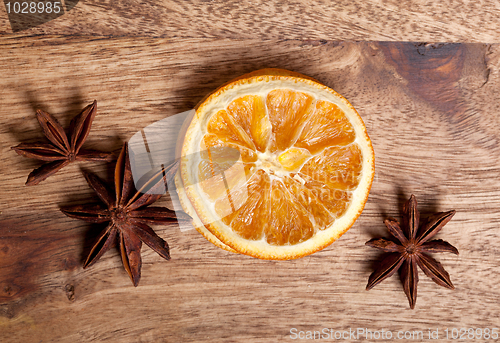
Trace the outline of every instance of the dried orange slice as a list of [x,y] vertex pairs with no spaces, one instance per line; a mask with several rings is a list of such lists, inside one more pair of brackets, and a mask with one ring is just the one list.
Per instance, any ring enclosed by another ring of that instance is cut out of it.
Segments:
[[279,69],[266,69],[246,75],[224,85],[206,97],[198,107],[187,129],[182,146],[180,170],[176,180],[183,209],[193,217],[194,225],[208,240],[222,248],[264,259],[293,259],[308,255],[324,248],[337,239],[351,227],[364,208],[374,176],[374,152],[362,120],[350,103],[335,91],[306,76]]

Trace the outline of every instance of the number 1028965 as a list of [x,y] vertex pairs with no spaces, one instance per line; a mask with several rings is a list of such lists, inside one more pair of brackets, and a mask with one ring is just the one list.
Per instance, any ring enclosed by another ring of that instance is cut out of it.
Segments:
[[473,329],[475,328],[455,328],[451,329],[446,329],[444,330],[446,334],[446,339],[459,340],[472,340],[476,339],[487,340],[497,340],[499,337],[499,333],[498,328],[491,328],[493,329],[485,328],[483,329],[479,328]]
[[60,13],[62,9],[61,2],[39,1],[41,2],[6,2],[5,5],[8,13],[23,14],[33,14],[37,13],[40,14],[44,13],[49,14],[56,13]]

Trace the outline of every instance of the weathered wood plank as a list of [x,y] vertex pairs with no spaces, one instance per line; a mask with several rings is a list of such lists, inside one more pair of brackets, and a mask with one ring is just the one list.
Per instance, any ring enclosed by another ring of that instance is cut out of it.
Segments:
[[[363,328],[374,330],[426,330],[439,328],[442,340],[445,328],[475,327],[486,328],[498,325],[500,293],[498,289],[500,200],[499,173],[500,46],[477,44],[426,45],[407,43],[359,43],[241,40],[158,39],[57,37],[31,37],[16,39],[0,38],[0,88],[2,92],[0,120],[0,340],[8,342],[73,341],[92,342],[240,342],[290,341],[290,329],[307,330]],[[66,217],[57,208],[96,199],[79,172],[81,166],[110,179],[112,167],[104,164],[72,165],[36,187],[23,186],[29,171],[40,164],[16,155],[8,147],[42,138],[33,112],[38,107],[53,113],[64,126],[86,104],[98,99],[98,113],[88,140],[88,148],[117,149],[138,130],[167,116],[192,108],[206,93],[234,77],[262,67],[281,67],[306,74],[327,84],[349,99],[364,119],[376,152],[376,176],[366,209],[353,228],[332,246],[311,256],[291,262],[262,261],[226,252],[211,245],[195,231],[182,232],[174,227],[156,227],[158,234],[170,242],[172,259],[168,262],[144,247],[142,280],[138,288],[133,287],[116,251],[108,252],[96,265],[84,271],[80,265],[96,233],[95,227]],[[399,217],[400,206],[412,192],[418,197],[422,213],[456,209],[457,214],[438,236],[458,247],[460,256],[441,254],[436,256],[448,271],[457,289],[452,291],[439,287],[421,273],[416,310],[410,311],[399,280],[395,276],[367,293],[364,289],[378,252],[364,246],[365,240],[386,234],[382,221],[386,216]]]
[[[166,37],[190,38],[277,39],[302,39],[390,41],[455,42],[481,42],[492,43],[500,41],[500,7],[496,0],[473,1],[465,0],[456,0],[444,3],[430,0],[417,0],[409,2],[373,0],[369,1],[325,1],[321,0],[267,1],[262,0],[247,2],[214,0],[164,1],[102,1],[79,1],[76,6],[64,15],[47,23],[20,33],[24,35],[69,35]],[[7,7],[0,7],[0,33],[13,33],[7,18]],[[75,1],[66,1],[72,5]]]

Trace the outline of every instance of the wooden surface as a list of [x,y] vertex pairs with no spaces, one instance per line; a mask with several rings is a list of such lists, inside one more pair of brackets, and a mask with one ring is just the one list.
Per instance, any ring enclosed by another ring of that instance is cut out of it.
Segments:
[[[46,25],[41,36],[4,34],[0,39],[0,342],[293,342],[290,329],[347,331],[363,328],[396,332],[438,330],[443,342],[445,329],[500,327],[500,274],[500,187],[499,146],[500,76],[500,45],[353,42],[204,38],[160,38],[51,36],[52,28],[69,20],[64,17]],[[324,250],[306,258],[282,262],[259,260],[218,250],[194,230],[182,232],[177,227],[155,227],[157,233],[170,243],[172,260],[166,261],[144,246],[142,278],[139,287],[133,288],[116,250],[108,251],[95,266],[83,271],[81,264],[96,235],[96,227],[64,216],[58,207],[97,200],[79,172],[83,167],[110,179],[112,166],[101,163],[70,166],[36,187],[24,187],[28,173],[41,163],[18,156],[9,147],[43,138],[34,114],[39,107],[55,115],[65,127],[82,107],[97,98],[99,110],[86,146],[113,151],[142,128],[167,116],[191,109],[206,93],[236,76],[263,67],[281,67],[309,75],[331,87],[350,100],[365,122],[376,153],[376,174],[369,200],[361,217],[341,239]],[[365,291],[366,282],[380,253],[363,245],[370,238],[387,235],[382,220],[388,216],[399,217],[403,201],[415,193],[423,213],[455,209],[458,213],[437,237],[456,245],[461,255],[434,254],[450,274],[456,290],[442,289],[421,273],[416,310],[410,310],[399,279],[393,276],[369,292]],[[105,23],[98,22],[94,32],[105,33]],[[440,36],[454,41],[464,33],[457,29],[454,36]],[[355,37],[360,32],[346,28]],[[371,38],[380,37],[375,29]],[[92,6],[91,1],[77,6]]]
[[[316,0],[258,0],[254,1],[222,0],[121,0],[117,1],[81,0],[68,13],[50,22],[20,33],[34,35],[125,36],[180,38],[222,38],[267,40],[272,39],[360,40],[381,41],[465,42],[500,43],[500,6],[498,0],[451,0],[447,1],[427,0],[400,1],[396,0],[338,1]],[[13,33],[7,18],[7,8],[0,5],[0,33]],[[70,9],[77,0],[60,0]]]

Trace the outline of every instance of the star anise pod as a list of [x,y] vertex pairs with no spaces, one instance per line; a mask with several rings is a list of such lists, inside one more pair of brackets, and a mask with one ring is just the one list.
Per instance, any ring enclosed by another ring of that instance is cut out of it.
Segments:
[[417,208],[417,200],[413,194],[404,206],[402,228],[396,219],[391,218],[384,220],[392,239],[376,238],[369,240],[366,245],[382,250],[388,253],[380,262],[375,271],[370,275],[366,289],[370,289],[399,270],[400,277],[411,308],[415,307],[417,296],[418,270],[417,265],[421,268],[424,273],[439,285],[447,288],[455,289],[448,274],[439,262],[432,258],[428,253],[447,252],[458,254],[458,250],[450,244],[442,240],[431,240],[451,219],[455,215],[455,210],[444,212],[436,213],[427,218],[420,221],[420,215]]
[[81,149],[90,131],[92,123],[96,114],[97,103],[95,100],[92,104],[84,108],[80,114],[73,118],[70,124],[70,133],[69,137],[56,119],[51,115],[41,110],[37,110],[36,115],[42,129],[45,135],[51,143],[38,142],[33,144],[23,143],[11,148],[16,151],[19,155],[49,162],[44,164],[30,173],[27,180],[26,185],[36,185],[50,176],[54,174],[65,166],[74,161],[111,161],[114,156],[110,153],[95,150]]
[[84,264],[84,268],[92,266],[111,246],[118,238],[121,254],[122,262],[134,285],[138,285],[141,274],[141,258],[140,251],[143,242],[165,259],[170,260],[169,248],[168,243],[158,236],[148,224],[165,224],[191,219],[187,214],[179,213],[163,207],[148,207],[163,195],[158,190],[162,189],[173,179],[178,165],[178,161],[162,169],[152,177],[137,192],[134,185],[128,151],[127,143],[125,143],[116,163],[115,172],[115,192],[110,191],[109,187],[96,175],[89,173],[83,173],[90,186],[97,194],[105,205],[80,205],[60,208],[65,215],[92,223],[98,223],[109,222],[108,226],[101,234],[92,248]]

